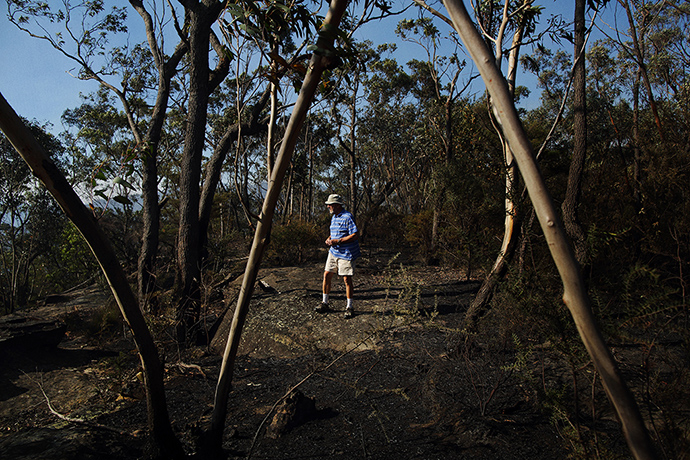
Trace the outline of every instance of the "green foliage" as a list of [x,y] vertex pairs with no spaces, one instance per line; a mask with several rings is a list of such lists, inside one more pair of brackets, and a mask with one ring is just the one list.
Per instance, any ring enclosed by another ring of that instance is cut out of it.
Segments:
[[[66,219],[48,193],[31,174],[28,166],[3,135],[0,139],[0,307],[8,313],[34,302],[52,288],[46,279],[53,266],[53,256],[59,240],[59,235]],[[56,138],[46,132],[44,127],[26,122],[30,129],[49,154],[59,168],[63,162],[63,148]]]
[[60,242],[59,251],[57,255],[58,265],[57,269],[53,275],[53,281],[55,285],[65,289],[70,288],[84,281],[100,274],[100,270],[91,251],[81,235],[74,225],[70,224],[65,227],[59,240]]

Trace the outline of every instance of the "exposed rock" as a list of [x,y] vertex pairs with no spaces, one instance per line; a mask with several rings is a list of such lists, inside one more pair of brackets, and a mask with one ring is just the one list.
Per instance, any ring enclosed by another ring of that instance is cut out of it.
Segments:
[[0,347],[27,348],[56,347],[63,338],[67,328],[64,322],[60,320],[43,320],[17,314],[13,314],[0,317]]
[[103,430],[94,431],[81,427],[72,427],[63,429],[45,428],[32,428],[16,433],[12,436],[0,440],[0,458],[19,460],[103,460],[129,458],[135,458],[141,455],[141,441],[129,438],[127,443],[118,440],[116,434]]
[[279,405],[276,409],[276,412],[270,425],[267,430],[267,437],[275,439],[288,432],[295,427],[315,418],[317,413],[314,399],[306,396],[297,389],[288,395]]

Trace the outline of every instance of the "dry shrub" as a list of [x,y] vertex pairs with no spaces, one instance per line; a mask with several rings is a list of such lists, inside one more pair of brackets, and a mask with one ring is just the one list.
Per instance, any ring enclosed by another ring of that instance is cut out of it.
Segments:
[[268,265],[281,266],[286,266],[299,265],[308,261],[320,259],[319,248],[323,246],[323,240],[326,238],[314,223],[305,221],[300,219],[292,219],[287,222],[282,224],[274,224],[271,232],[270,243],[266,249],[265,260]]

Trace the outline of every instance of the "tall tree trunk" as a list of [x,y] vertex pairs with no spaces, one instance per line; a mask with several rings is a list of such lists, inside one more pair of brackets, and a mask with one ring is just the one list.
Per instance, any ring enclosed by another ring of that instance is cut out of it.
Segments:
[[43,183],[56,200],[67,216],[72,221],[88,244],[106,278],[123,317],[132,332],[142,365],[146,390],[148,423],[155,458],[178,459],[184,458],[184,452],[172,429],[169,418],[163,380],[163,366],[158,356],[158,350],[124,272],[110,242],[101,229],[90,211],[84,205],[65,177],[52,162],[43,148],[33,136],[0,93],[0,127],[17,151],[27,163],[35,176]]
[[569,310],[583,342],[602,380],[603,385],[619,417],[627,443],[632,453],[638,460],[655,458],[649,436],[633,396],[623,380],[619,370],[596,324],[578,265],[563,229],[555,207],[539,169],[528,137],[524,131],[507,86],[490,53],[460,0],[445,0],[444,3],[462,40],[479,70],[500,116],[503,129],[517,161],[550,251],[562,280],[564,289],[563,300]]
[[[276,132],[277,126],[276,122],[278,107],[278,86],[276,82],[278,77],[278,64],[275,58],[271,62],[271,72],[273,77],[276,81],[272,81],[269,83],[270,91],[270,110],[268,127],[266,165],[267,169],[267,181],[271,177],[275,161],[275,148]],[[279,48],[278,38],[274,36],[274,41],[272,45],[272,52],[276,57],[279,51],[278,46]]]
[[585,19],[586,0],[575,0],[574,34],[575,44],[574,50],[573,103],[574,118],[573,123],[573,152],[570,165],[566,192],[562,208],[564,227],[573,244],[576,258],[581,265],[585,264],[587,255],[585,234],[578,216],[578,208],[581,195],[583,171],[586,157],[587,139],[585,61],[585,36],[586,32]]
[[[447,97],[443,104],[445,121],[444,126],[443,140],[444,146],[443,159],[443,163],[447,168],[453,159],[454,155],[453,134],[452,130],[453,122],[452,111],[453,113],[454,93],[457,80],[459,76],[459,70],[452,79]],[[443,207],[445,203],[446,187],[441,185],[434,198],[433,207],[431,241],[429,252],[426,262],[430,265],[434,265],[439,263],[438,251],[440,223]]]
[[351,122],[349,156],[349,189],[350,199],[349,208],[355,216],[357,213],[357,204],[356,169],[356,140],[357,118],[357,112],[356,108],[357,100],[357,93],[359,85],[359,72],[357,72],[355,76],[352,99],[350,107],[351,109]]
[[142,174],[142,244],[139,255],[137,275],[139,304],[143,311],[148,311],[151,294],[155,289],[155,266],[158,252],[160,221],[160,210],[158,198],[158,174],[157,161],[160,141],[171,87],[170,82],[176,71],[177,65],[186,51],[186,46],[181,44],[171,58],[163,66],[159,71],[159,84],[158,95],[152,117],[150,126],[145,138],[144,154],[142,160],[144,166]]
[[197,322],[200,312],[201,256],[199,248],[200,229],[199,222],[200,185],[202,154],[204,149],[209,91],[209,63],[210,28],[217,15],[213,14],[215,0],[204,0],[186,7],[186,12],[189,19],[189,46],[190,50],[189,95],[183,153],[182,154],[179,186],[180,198],[180,217],[178,233],[178,301],[176,309],[177,339],[180,344],[188,342],[190,329]]
[[[167,112],[167,107],[171,88],[170,83],[177,70],[178,64],[187,51],[187,46],[184,40],[180,42],[171,56],[167,60],[159,46],[152,18],[140,0],[130,0],[130,4],[140,15],[144,23],[148,44],[158,72],[158,85],[157,96],[148,130],[139,147],[141,152],[142,166],[142,245],[139,253],[137,275],[137,288],[140,307],[143,311],[148,310],[150,297],[155,287],[155,264],[158,252],[159,234],[159,220],[160,212],[158,200],[158,176],[157,159],[161,135]],[[137,129],[135,124],[133,130]]]
[[206,257],[206,248],[208,241],[208,233],[213,205],[213,199],[221,176],[222,168],[232,144],[237,142],[240,136],[248,136],[257,134],[267,129],[266,122],[259,119],[261,113],[268,103],[270,90],[267,90],[252,109],[250,119],[242,126],[239,122],[229,126],[220,141],[216,146],[206,167],[200,201],[199,222],[199,250],[203,261]]
[[331,58],[320,55],[320,49],[326,54],[328,50],[332,50],[336,32],[349,0],[333,0],[324,21],[309,68],[287,126],[286,130],[268,187],[252,245],[225,350],[216,390],[210,430],[208,431],[207,446],[211,452],[219,452],[221,448],[223,430],[227,413],[228,396],[232,382],[234,363],[239,345],[241,335],[262,257],[270,235],[270,228],[286,171],[290,163],[299,134],[320,81],[322,72],[329,65]]
[[660,117],[658,113],[657,105],[654,96],[645,61],[644,51],[641,45],[640,41],[644,39],[646,32],[646,15],[642,19],[641,29],[638,33],[629,0],[619,0],[619,3],[624,7],[629,22],[630,30],[630,34],[632,38],[634,56],[642,76],[642,80],[648,93],[649,103],[661,141],[664,142],[665,138]]
[[[507,138],[501,132],[502,128],[500,115],[494,106],[493,101],[489,98],[491,109],[499,125],[497,129],[501,138],[504,158],[505,176],[505,193],[504,208],[505,212],[503,241],[498,256],[491,270],[487,275],[470,305],[464,319],[464,325],[466,329],[471,330],[475,328],[480,317],[485,314],[498,284],[505,276],[518,244],[522,219],[517,205],[519,195],[517,191],[519,180],[517,164]],[[508,66],[506,82],[512,100],[514,97],[520,48],[529,17],[524,13],[514,33],[510,52],[508,58]],[[508,23],[507,2],[504,9],[502,24],[496,41],[495,60],[498,66],[503,57],[502,42],[502,34]]]

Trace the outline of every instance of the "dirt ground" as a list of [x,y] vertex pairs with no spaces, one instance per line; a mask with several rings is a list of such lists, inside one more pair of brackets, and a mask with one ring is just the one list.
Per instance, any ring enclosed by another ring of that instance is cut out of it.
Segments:
[[[562,432],[538,402],[534,391],[509,367],[516,359],[511,353],[490,352],[478,341],[469,346],[460,331],[462,316],[479,282],[463,280],[457,270],[409,265],[391,253],[381,252],[363,256],[356,278],[356,317],[343,319],[345,300],[342,279],[334,279],[333,313],[319,314],[312,309],[320,302],[322,263],[262,270],[245,328],[230,395],[225,447],[229,458],[279,459],[333,458],[341,459],[543,459],[568,458],[574,451]],[[112,299],[94,287],[74,293],[51,307],[52,314],[65,317],[69,327],[65,338],[56,349],[16,350],[0,350],[0,459],[135,459],[144,456],[146,411],[137,358],[129,333],[112,316]],[[167,346],[171,341],[163,335],[159,342],[166,350],[166,383],[171,419],[187,450],[193,454],[195,437],[209,418],[224,342],[217,338],[209,345],[178,351]],[[313,401],[314,409],[294,427],[282,433],[270,430],[275,405],[294,388]],[[618,458],[629,458],[615,418],[603,409],[597,422],[601,443]],[[224,286],[224,297],[207,308],[208,317],[231,315],[238,280]],[[555,364],[541,356],[538,371],[561,379]],[[225,336],[226,319],[216,337]]]

